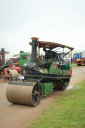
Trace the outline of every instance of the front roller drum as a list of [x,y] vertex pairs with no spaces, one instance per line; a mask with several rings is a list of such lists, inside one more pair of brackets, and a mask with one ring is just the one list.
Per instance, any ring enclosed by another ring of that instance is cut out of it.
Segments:
[[28,83],[22,82],[24,83],[19,83],[15,82],[15,83],[10,82],[7,88],[6,95],[7,98],[9,102],[19,104],[28,105],[37,106],[39,104],[42,97],[42,89],[40,83],[32,82],[33,83],[27,82]]

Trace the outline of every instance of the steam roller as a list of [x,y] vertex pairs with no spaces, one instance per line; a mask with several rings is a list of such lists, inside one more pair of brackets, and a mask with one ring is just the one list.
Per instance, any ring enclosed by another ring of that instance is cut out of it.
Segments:
[[1,78],[4,82],[8,82],[9,81],[13,78],[18,77],[18,72],[13,68],[13,64],[9,62],[7,64],[5,61],[5,54],[8,54],[9,52],[4,50],[4,48],[2,48],[0,52],[0,80]]
[[[32,37],[32,42],[29,43],[32,47],[31,61],[30,62],[25,64],[25,65],[21,70],[21,77],[19,78],[13,78],[8,84],[8,86],[6,92],[6,96],[9,102],[16,104],[29,105],[33,106],[37,106],[40,102],[43,95],[46,95],[54,91],[53,90],[53,89],[60,90],[65,90],[68,86],[72,75],[72,71],[71,62],[65,62],[63,58],[65,58],[63,57],[69,53],[70,52],[64,53],[64,48],[68,48],[70,51],[71,52],[74,48],[64,45],[58,43],[42,41],[39,41],[39,39],[35,37]],[[63,50],[63,52],[59,53],[55,50],[55,51],[53,50],[57,48],[62,48]],[[45,52],[45,55],[40,55],[40,50],[42,47]]]
[[12,69],[9,67],[5,68],[4,68],[3,72],[1,72],[1,77],[4,82],[8,82],[12,80],[14,78],[18,77],[18,72],[14,69]]

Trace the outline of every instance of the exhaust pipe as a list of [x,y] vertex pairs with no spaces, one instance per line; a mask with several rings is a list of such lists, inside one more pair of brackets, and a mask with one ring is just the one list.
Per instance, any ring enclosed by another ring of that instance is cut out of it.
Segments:
[[3,47],[1,50],[2,57],[2,61],[5,62],[5,52]]
[[32,39],[32,50],[31,61],[32,63],[36,63],[36,57],[37,45],[37,41],[39,38],[34,37],[30,38]]

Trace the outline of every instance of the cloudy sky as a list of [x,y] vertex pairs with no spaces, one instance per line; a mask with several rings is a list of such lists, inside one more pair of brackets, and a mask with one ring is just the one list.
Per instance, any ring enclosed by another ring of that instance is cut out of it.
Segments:
[[30,37],[38,37],[40,41],[48,41],[55,42],[70,46],[76,48],[74,49],[80,51],[85,50],[85,0],[0,0],[0,49],[3,48],[5,48],[5,50],[10,52],[10,54],[8,55],[6,55],[6,57],[10,57],[18,53],[22,50],[26,52],[28,51],[29,52],[31,51],[31,47],[29,46],[29,42],[31,41]]

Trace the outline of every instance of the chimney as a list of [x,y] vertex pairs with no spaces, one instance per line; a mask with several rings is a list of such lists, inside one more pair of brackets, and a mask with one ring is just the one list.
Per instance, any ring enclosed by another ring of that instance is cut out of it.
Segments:
[[3,47],[1,50],[2,57],[2,61],[5,62],[5,52]]
[[31,62],[36,63],[36,55],[37,43],[38,38],[36,37],[34,37],[30,38],[32,39],[32,53],[31,58]]

